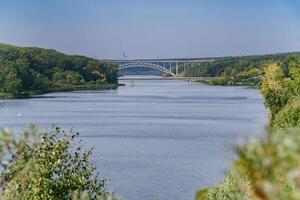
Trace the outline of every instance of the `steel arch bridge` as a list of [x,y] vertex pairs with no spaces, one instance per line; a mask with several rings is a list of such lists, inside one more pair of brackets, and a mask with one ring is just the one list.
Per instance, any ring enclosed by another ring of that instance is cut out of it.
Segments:
[[121,70],[125,70],[125,69],[141,67],[153,69],[160,71],[164,73],[172,75],[174,77],[177,75],[175,74],[170,70],[166,68],[154,63],[144,62],[130,62],[126,63],[120,64],[118,69]]

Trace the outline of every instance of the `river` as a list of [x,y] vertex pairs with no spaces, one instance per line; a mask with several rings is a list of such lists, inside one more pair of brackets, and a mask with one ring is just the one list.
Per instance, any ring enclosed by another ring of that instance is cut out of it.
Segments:
[[40,128],[49,127],[53,124],[57,124],[66,129],[73,128],[79,132],[85,144],[95,147],[93,161],[97,166],[102,176],[110,179],[108,188],[126,200],[192,200],[198,188],[216,184],[223,180],[231,162],[234,158],[233,146],[244,139],[262,134],[268,120],[262,98],[258,90],[239,87],[226,87],[197,84],[188,85],[186,81],[164,80],[136,80],[133,87],[128,80],[123,80],[124,85],[115,90],[97,91],[83,91],[47,94],[39,98],[11,100],[0,100],[0,126],[7,126],[17,131],[32,122],[37,123]]

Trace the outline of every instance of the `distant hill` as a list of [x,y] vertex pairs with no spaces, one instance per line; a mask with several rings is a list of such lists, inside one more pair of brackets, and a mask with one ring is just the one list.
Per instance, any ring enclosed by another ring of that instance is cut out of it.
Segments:
[[40,93],[70,88],[79,87],[90,85],[96,85],[113,84],[117,83],[117,66],[112,64],[102,62],[95,59],[82,56],[73,56],[62,53],[52,49],[46,49],[31,47],[20,47],[4,44],[0,44],[0,97],[6,96],[13,97],[21,96],[30,92],[40,92]]

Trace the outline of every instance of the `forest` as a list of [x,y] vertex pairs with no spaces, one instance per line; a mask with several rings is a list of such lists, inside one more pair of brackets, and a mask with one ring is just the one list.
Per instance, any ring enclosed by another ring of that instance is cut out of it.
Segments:
[[16,98],[30,95],[31,94],[37,94],[55,91],[68,90],[87,88],[97,88],[97,86],[108,84],[117,84],[117,66],[112,64],[101,62],[96,59],[83,56],[75,56],[67,55],[51,49],[17,47],[12,45],[0,44],[0,98]]
[[264,55],[250,56],[230,57],[226,57],[214,58],[214,62],[208,63],[203,63],[195,65],[188,65],[184,74],[184,76],[189,77],[218,77],[218,79],[211,80],[206,82],[206,83],[214,85],[240,85],[257,86],[261,79],[263,72],[263,68],[267,66],[268,64],[276,62],[277,63],[281,63],[284,73],[288,73],[288,68],[289,60],[292,60],[296,57],[300,56],[300,52],[294,52],[292,53],[283,53]]

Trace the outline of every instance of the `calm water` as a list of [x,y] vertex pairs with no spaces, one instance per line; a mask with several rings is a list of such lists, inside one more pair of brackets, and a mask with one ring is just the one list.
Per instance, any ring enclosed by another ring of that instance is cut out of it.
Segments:
[[80,132],[84,142],[95,147],[94,160],[103,176],[111,178],[109,188],[121,196],[123,200],[152,200],[156,198],[162,200],[191,200],[198,188],[215,184],[223,180],[225,173],[234,157],[232,145],[237,143],[241,138],[251,137],[261,133],[267,121],[267,117],[261,96],[257,90],[234,87],[221,87],[196,84],[189,87],[185,81],[147,80],[135,82],[134,88],[128,85],[120,87],[116,90],[104,91],[89,91],[47,94],[43,96],[48,98],[40,98],[20,100],[0,100],[0,126],[7,126],[16,130],[24,127],[31,122],[35,122],[41,127],[48,127],[55,122],[66,129],[73,127]]

